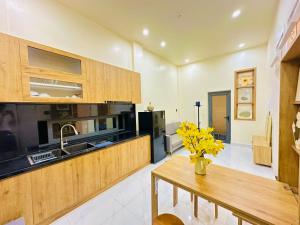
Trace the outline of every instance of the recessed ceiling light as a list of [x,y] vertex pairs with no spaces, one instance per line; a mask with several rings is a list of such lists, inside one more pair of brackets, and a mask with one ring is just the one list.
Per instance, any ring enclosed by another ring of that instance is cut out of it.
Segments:
[[187,58],[186,60],[185,58],[185,63],[189,63],[190,61],[191,60]]
[[142,32],[144,36],[148,36],[149,34],[150,33],[148,28],[144,28]]
[[163,49],[166,45],[166,42],[165,41],[161,41],[160,45]]
[[240,43],[238,46],[239,48],[243,48],[245,45],[245,43]]
[[112,49],[116,52],[119,52],[120,51],[120,47],[118,46],[116,46]]
[[232,18],[236,18],[240,16],[241,12],[241,10],[237,9],[239,10],[235,10],[232,14]]

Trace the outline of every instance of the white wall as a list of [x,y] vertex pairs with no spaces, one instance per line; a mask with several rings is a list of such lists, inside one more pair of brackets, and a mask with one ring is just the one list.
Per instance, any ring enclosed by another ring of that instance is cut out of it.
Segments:
[[[200,108],[200,119],[204,127],[208,126],[208,92],[218,91],[231,90],[231,138],[232,143],[246,144],[250,144],[252,135],[257,134],[264,134],[265,124],[265,120],[268,110],[271,86],[270,85],[270,77],[268,69],[266,66],[267,54],[267,47],[265,45],[232,54],[214,58],[197,63],[191,64],[180,68],[179,77],[180,114],[180,118],[183,120],[197,121],[197,115],[194,105],[196,100],[200,100],[204,106]],[[234,120],[234,71],[253,67],[257,67],[257,82],[256,121],[242,121]]]
[[[137,106],[137,111],[143,111],[151,100],[157,110],[162,109],[166,109],[166,117],[167,121],[176,121],[178,117],[176,112],[177,104],[177,68],[173,65],[145,50],[139,46],[142,55],[137,55],[133,53],[133,49],[136,49],[138,45],[126,40],[121,37],[79,14],[73,10],[55,1],[49,0],[0,0],[0,32],[7,33],[19,37],[57,48],[124,68],[133,69],[141,72],[142,82],[142,104]],[[136,66],[133,68],[134,61]]]
[[[96,59],[109,63],[127,68],[132,68],[131,46],[131,42],[110,31],[54,0],[0,0],[0,32],[3,32],[48,45]],[[276,24],[276,28],[283,23],[282,17],[285,16],[290,6],[295,0],[285,0],[280,3],[280,9]]]
[[272,86],[271,100],[270,109],[272,116],[273,123],[272,124],[272,167],[275,175],[278,176],[278,167],[279,145],[279,108],[280,86],[280,71],[279,67],[274,66],[272,69],[270,65],[276,52],[276,42],[279,38],[283,29],[287,22],[289,15],[294,4],[296,0],[281,0],[279,3],[276,17],[274,23],[273,29],[269,39],[268,46],[268,65],[270,69],[270,73],[272,77],[270,85]]
[[131,55],[132,48],[131,43],[121,38],[100,26],[61,4],[56,1],[46,0],[1,0],[1,21],[5,21],[0,24],[0,32],[4,32],[16,36],[54,47],[111,64],[130,69],[132,66],[132,59]]
[[147,107],[150,101],[156,110],[165,110],[166,114],[166,123],[174,122],[178,121],[178,99],[177,76],[177,68],[173,64],[169,63],[163,59],[157,57],[151,53],[144,50],[139,44],[135,43],[133,49],[135,57],[134,58],[134,69],[142,74],[141,78],[142,88],[142,104],[137,105],[137,111],[144,111]]

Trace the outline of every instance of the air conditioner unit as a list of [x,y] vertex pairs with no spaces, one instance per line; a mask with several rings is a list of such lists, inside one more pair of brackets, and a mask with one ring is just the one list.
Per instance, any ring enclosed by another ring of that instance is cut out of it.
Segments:
[[278,36],[278,39],[276,43],[276,47],[277,49],[281,49],[283,46],[285,42],[284,43],[285,29],[284,27],[280,32]]
[[280,59],[280,55],[278,51],[278,49],[274,54],[271,60],[271,62],[270,66],[273,67],[275,66]]
[[297,22],[300,18],[300,0],[296,0],[291,10],[291,12],[288,19],[287,23],[289,26],[289,24]]

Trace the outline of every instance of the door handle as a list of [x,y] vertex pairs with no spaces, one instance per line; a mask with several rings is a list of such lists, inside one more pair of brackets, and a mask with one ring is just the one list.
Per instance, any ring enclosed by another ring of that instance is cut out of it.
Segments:
[[228,120],[231,118],[228,116],[223,117]]

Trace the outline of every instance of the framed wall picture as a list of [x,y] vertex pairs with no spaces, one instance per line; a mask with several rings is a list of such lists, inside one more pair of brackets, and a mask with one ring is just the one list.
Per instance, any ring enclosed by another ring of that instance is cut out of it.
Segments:
[[251,69],[240,70],[235,72],[235,119],[238,120],[255,120],[256,112],[256,68],[249,68]]

